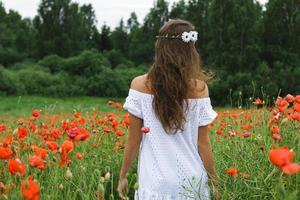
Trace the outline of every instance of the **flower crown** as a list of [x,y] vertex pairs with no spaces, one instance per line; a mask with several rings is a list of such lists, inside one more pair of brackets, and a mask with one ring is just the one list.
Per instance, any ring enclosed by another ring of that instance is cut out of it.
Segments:
[[192,31],[186,32],[185,30],[182,34],[178,35],[167,35],[169,34],[163,35],[157,35],[156,38],[171,39],[175,39],[180,38],[185,42],[190,42],[188,41],[196,42],[198,38],[197,39],[198,33],[197,31]]

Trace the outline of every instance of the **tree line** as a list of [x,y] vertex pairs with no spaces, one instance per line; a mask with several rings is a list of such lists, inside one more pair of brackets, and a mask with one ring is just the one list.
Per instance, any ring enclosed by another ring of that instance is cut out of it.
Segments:
[[39,6],[37,15],[32,19],[24,18],[17,12],[12,10],[6,11],[3,5],[0,1],[0,95],[57,95],[61,96],[78,95],[105,96],[125,96],[131,80],[134,76],[146,72],[153,62],[155,37],[163,23],[170,19],[179,18],[186,19],[194,24],[199,34],[196,44],[204,65],[215,73],[215,77],[210,84],[210,94],[215,103],[225,104],[233,100],[247,102],[250,97],[261,97],[266,99],[289,93],[300,94],[300,0],[270,0],[264,7],[256,1],[250,0],[181,0],[171,5],[165,0],[156,0],[141,24],[133,11],[128,19],[120,19],[119,25],[113,29],[105,24],[98,28],[94,9],[91,4],[80,5],[70,0],[42,0]]

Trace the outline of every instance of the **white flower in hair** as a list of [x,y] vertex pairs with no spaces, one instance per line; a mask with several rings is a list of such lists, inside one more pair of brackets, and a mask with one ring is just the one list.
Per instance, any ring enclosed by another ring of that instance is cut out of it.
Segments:
[[196,42],[197,40],[198,32],[196,31],[192,31],[188,34],[190,34],[190,37],[191,41]]
[[185,31],[186,32],[183,32],[181,36],[183,41],[185,42],[189,42],[191,38],[191,37],[190,33]]

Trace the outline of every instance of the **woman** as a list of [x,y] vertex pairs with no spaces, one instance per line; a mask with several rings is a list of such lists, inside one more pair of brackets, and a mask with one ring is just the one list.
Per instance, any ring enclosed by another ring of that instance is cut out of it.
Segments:
[[208,135],[208,125],[216,118],[217,114],[212,108],[206,83],[208,77],[202,72],[199,55],[195,47],[195,43],[197,39],[197,33],[190,22],[179,19],[167,21],[160,29],[155,46],[155,61],[148,73],[133,79],[123,108],[128,110],[130,123],[127,141],[125,146],[124,157],[119,177],[119,182],[117,190],[121,199],[125,199],[124,192],[128,192],[128,183],[126,175],[139,150],[138,171],[138,188],[135,192],[135,199],[145,200],[166,199],[210,199],[210,193],[208,183],[208,177],[212,181],[213,190],[215,194],[216,176],[210,142]]

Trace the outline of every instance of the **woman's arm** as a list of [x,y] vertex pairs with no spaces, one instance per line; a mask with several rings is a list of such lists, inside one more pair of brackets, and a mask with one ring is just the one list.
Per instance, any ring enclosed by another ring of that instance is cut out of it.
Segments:
[[126,176],[126,174],[129,170],[131,166],[132,162],[135,158],[139,149],[142,137],[141,130],[143,122],[143,120],[129,113],[129,119],[130,123],[129,128],[129,132],[126,141],[125,145],[123,161],[120,172],[119,177],[120,179],[124,179]]
[[208,126],[200,126],[198,129],[198,151],[200,156],[203,161],[204,166],[207,171],[209,177],[212,181],[215,184],[217,180],[217,176],[214,163],[213,158],[212,150],[210,141],[209,136]]
[[128,182],[126,176],[126,174],[129,170],[131,166],[132,162],[135,158],[137,153],[138,152],[142,137],[141,130],[143,122],[143,120],[129,113],[129,123],[130,123],[129,127],[129,131],[125,145],[123,160],[121,168],[119,175],[119,182],[117,187],[117,191],[119,195],[120,198],[124,200],[129,199],[125,197],[124,192],[128,193]]

